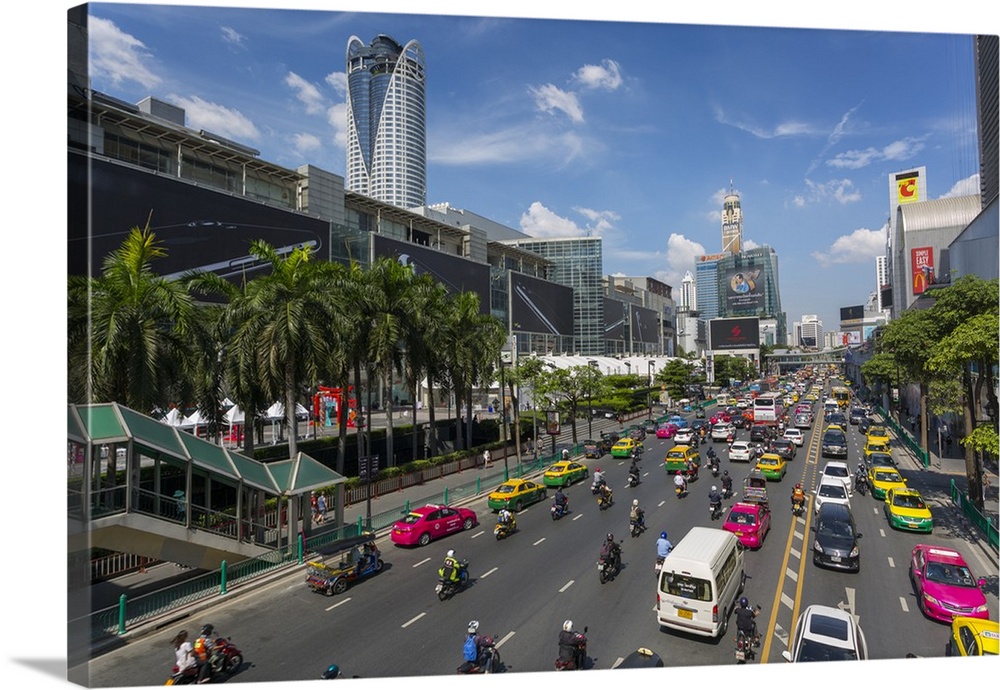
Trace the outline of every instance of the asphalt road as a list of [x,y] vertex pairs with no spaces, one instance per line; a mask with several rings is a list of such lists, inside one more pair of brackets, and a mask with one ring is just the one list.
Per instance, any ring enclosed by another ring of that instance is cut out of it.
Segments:
[[[303,680],[316,679],[328,663],[339,663],[345,674],[371,678],[453,674],[461,661],[461,648],[469,619],[479,620],[481,632],[496,636],[506,672],[551,671],[557,652],[557,635],[564,618],[588,628],[590,668],[609,669],[640,645],[659,653],[668,667],[734,664],[731,635],[715,640],[660,629],[655,616],[654,542],[664,528],[675,543],[694,525],[722,525],[710,520],[707,493],[715,480],[704,469],[685,499],[677,499],[661,460],[672,442],[649,436],[641,463],[642,483],[636,488],[624,488],[628,462],[609,458],[585,461],[591,470],[601,466],[615,492],[615,505],[599,512],[588,479],[566,489],[572,512],[557,522],[549,517],[550,499],[525,509],[517,517],[519,531],[502,542],[492,538],[493,516],[486,509],[485,496],[468,505],[479,514],[480,526],[419,548],[399,548],[380,540],[387,569],[332,598],[309,591],[301,571],[247,594],[90,661],[92,686],[157,685],[166,680],[173,657],[167,640],[182,626],[193,632],[209,621],[244,650],[247,663],[229,682]],[[958,524],[948,522],[947,494],[946,483],[901,464],[901,471],[923,492],[940,522],[931,538],[890,530],[877,500],[855,494],[851,505],[862,534],[862,567],[859,575],[823,570],[811,563],[811,513],[796,520],[788,510],[788,496],[796,480],[811,488],[825,460],[818,458],[818,420],[782,482],[771,483],[772,527],[761,550],[746,553],[747,597],[764,608],[758,625],[765,634],[758,661],[780,663],[796,615],[811,602],[843,607],[860,617],[872,659],[901,658],[909,652],[922,656],[942,656],[948,627],[924,618],[917,609],[906,571],[910,549],[922,540],[958,546],[977,575],[985,571]],[[449,548],[470,561],[472,584],[449,601],[439,602],[434,591],[437,568]],[[623,572],[602,586],[595,568],[601,542],[608,531],[623,539]],[[633,497],[644,507],[649,530],[637,538],[628,538],[628,510]],[[714,444],[737,489],[750,466],[729,462],[724,444]],[[860,458],[860,434],[851,427],[850,466]],[[997,600],[990,596],[991,618],[997,618]]]

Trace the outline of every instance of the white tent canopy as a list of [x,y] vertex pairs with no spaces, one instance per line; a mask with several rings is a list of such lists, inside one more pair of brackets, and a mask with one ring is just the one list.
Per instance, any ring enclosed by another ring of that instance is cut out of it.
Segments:
[[[279,401],[272,404],[267,410],[265,414],[265,420],[270,421],[284,420],[285,416],[285,409],[284,404]],[[308,418],[309,412],[302,404],[296,402],[296,417],[300,419]]]
[[245,414],[237,405],[233,405],[226,413],[224,418],[227,423],[231,425],[236,424],[241,424],[245,423]]

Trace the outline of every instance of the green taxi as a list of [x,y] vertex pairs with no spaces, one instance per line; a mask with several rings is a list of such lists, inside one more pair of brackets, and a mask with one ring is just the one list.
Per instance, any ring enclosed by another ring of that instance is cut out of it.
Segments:
[[565,487],[588,476],[588,468],[584,465],[580,463],[569,461],[561,461],[553,464],[543,473],[543,484],[548,487]]
[[902,488],[891,488],[887,490],[884,502],[884,511],[889,525],[895,529],[925,532],[930,533],[933,528],[933,519],[930,511],[917,490],[904,487]]
[[784,458],[777,454],[773,453],[765,453],[757,460],[756,467],[768,480],[781,481],[787,472],[787,464]]
[[489,494],[487,504],[490,510],[497,511],[504,508],[519,511],[526,506],[545,499],[547,491],[546,487],[529,480],[517,479],[509,479],[501,484],[498,488]]
[[696,465],[700,464],[700,455],[697,449],[691,446],[683,445],[677,445],[667,451],[664,462],[665,468],[668,474],[673,474],[678,471],[687,471],[689,461],[693,461]]
[[890,466],[874,465],[869,469],[868,476],[871,493],[874,498],[884,500],[889,489],[898,488],[906,488],[906,481],[895,468]]
[[627,458],[631,456],[633,450],[642,447],[642,442],[631,438],[622,438],[615,443],[611,449],[611,453],[612,457]]

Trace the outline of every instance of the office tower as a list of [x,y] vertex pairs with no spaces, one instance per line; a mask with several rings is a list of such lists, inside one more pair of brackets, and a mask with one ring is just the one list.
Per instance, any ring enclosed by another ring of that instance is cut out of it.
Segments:
[[735,255],[741,251],[743,219],[739,196],[732,191],[732,181],[730,192],[724,199],[721,221],[722,227],[722,251]]
[[695,280],[690,271],[686,271],[681,284],[681,300],[680,309],[688,311],[697,311],[697,306],[696,287]]
[[699,317],[708,320],[720,317],[718,279],[718,262],[726,254],[714,254],[710,255],[703,255],[696,260],[695,270],[696,292]]
[[423,52],[419,43],[413,39],[403,47],[387,35],[378,35],[369,46],[353,35],[347,43],[348,127],[346,189],[403,208],[422,206],[426,203],[426,72]]
[[[716,297],[719,317],[757,316],[763,319],[772,318],[777,321],[776,342],[786,343],[787,331],[786,319],[781,307],[778,273],[778,254],[769,246],[765,246],[744,250],[736,254],[723,254],[716,264]],[[697,288],[701,295],[701,283]]]
[[875,257],[876,279],[876,310],[880,312],[889,309],[891,305],[883,303],[883,292],[882,288],[890,284],[888,268],[887,256],[883,255]]
[[822,322],[818,319],[817,315],[803,315],[800,322],[796,324],[798,328],[797,339],[795,345],[818,348],[823,346],[823,331]]

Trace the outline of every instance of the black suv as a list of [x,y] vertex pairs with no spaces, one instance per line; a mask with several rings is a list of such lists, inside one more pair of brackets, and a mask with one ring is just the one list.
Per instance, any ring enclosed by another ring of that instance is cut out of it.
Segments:
[[750,442],[763,442],[769,440],[771,437],[770,428],[764,425],[756,424],[750,428]]
[[848,457],[848,446],[845,432],[835,429],[825,431],[822,438],[821,453],[821,457]]
[[771,451],[783,458],[787,460],[791,460],[795,457],[797,446],[790,440],[783,438],[778,438],[771,442]]
[[850,410],[849,423],[852,425],[857,425],[862,418],[866,417],[865,409],[856,407]]
[[856,572],[860,571],[860,555],[858,540],[862,535],[858,533],[850,510],[846,505],[828,502],[821,506],[816,519],[815,528],[815,538],[813,548],[813,564]]

